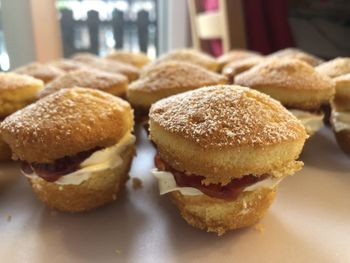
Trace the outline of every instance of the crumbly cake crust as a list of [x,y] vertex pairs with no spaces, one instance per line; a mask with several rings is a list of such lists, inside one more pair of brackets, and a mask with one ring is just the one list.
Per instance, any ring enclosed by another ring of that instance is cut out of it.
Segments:
[[330,77],[333,78],[350,73],[350,57],[339,57],[332,60],[326,62],[316,67],[316,70],[320,73]]
[[150,62],[150,61],[149,57],[145,54],[141,52],[133,52],[122,50],[114,50],[114,51],[107,55],[106,58],[109,59],[119,61],[125,63],[130,64],[138,68],[142,68],[142,67]]
[[220,70],[220,66],[218,62],[212,57],[206,54],[194,49],[178,49],[167,53],[148,65],[142,70],[141,75],[146,75],[149,69],[158,64],[167,61],[181,61],[197,65],[207,69],[215,72]]
[[122,74],[128,77],[129,81],[130,82],[138,78],[139,76],[139,69],[129,64],[124,63],[108,59],[96,57],[89,54],[84,54],[86,55],[78,55],[73,57],[74,60],[79,62],[83,64],[84,66],[112,73]]
[[54,66],[66,72],[70,72],[71,71],[81,69],[85,67],[80,63],[71,59],[60,59],[50,62],[49,64]]
[[151,70],[149,71],[147,75],[131,84],[128,89],[127,96],[132,105],[141,107],[148,108],[155,102],[165,97],[190,90],[196,89],[204,86],[220,84],[227,84],[227,78],[223,76],[193,64],[177,61],[167,61],[156,66]]
[[217,147],[234,147],[246,145],[253,146],[266,146],[299,139],[305,137],[305,130],[298,120],[291,114],[278,102],[265,95],[253,90],[244,87],[236,86],[214,86],[200,89],[173,96],[158,102],[151,107],[150,114],[151,120],[169,132],[182,136],[204,148]]
[[41,98],[58,91],[64,88],[72,88],[76,86],[101,90],[112,94],[118,96],[125,94],[127,88],[128,82],[127,77],[121,74],[113,74],[97,70],[89,69],[80,69],[73,71],[69,72],[62,76],[57,78],[51,82],[46,85],[39,95]]
[[217,61],[220,63],[221,67],[222,67],[232,62],[236,62],[241,60],[244,59],[253,57],[257,58],[258,57],[263,57],[257,52],[240,49],[234,49],[224,54],[217,58]]
[[51,208],[66,212],[82,212],[94,209],[117,200],[122,193],[126,182],[129,178],[128,174],[136,148],[132,145],[127,148],[121,156],[123,161],[121,165],[112,169],[108,169],[103,171],[93,172],[90,178],[78,185],[60,185],[52,182],[48,182],[41,178],[28,178],[33,190],[41,201]]
[[133,113],[129,104],[123,100],[103,92],[91,89],[77,88],[65,89],[48,96],[25,108],[20,110],[8,117],[1,123],[0,128],[4,141],[9,144],[13,152],[14,159],[18,159],[30,162],[48,163],[65,156],[70,156],[97,147],[107,147],[115,144],[128,132],[133,129]]
[[264,57],[258,56],[250,56],[252,57],[242,58],[243,59],[233,61],[224,66],[222,73],[233,83],[235,76],[251,68],[264,61]]
[[280,58],[297,59],[302,61],[314,67],[324,62],[322,59],[313,55],[296,48],[286,48],[273,53],[267,56],[266,58]]
[[13,91],[14,92],[19,91],[28,87],[36,86],[41,87],[43,86],[43,82],[41,80],[33,78],[34,77],[9,72],[11,73],[0,73],[0,96],[2,95],[1,94],[9,91]]
[[36,79],[30,76],[13,73],[0,73],[0,119],[7,117],[7,116],[31,103],[37,99],[38,93],[42,88],[44,84],[42,80]]
[[314,68],[302,61],[295,59],[267,59],[267,60],[250,69],[240,74],[235,77],[235,84],[249,87],[263,92],[280,101],[285,106],[290,107],[294,107],[298,109],[313,110],[318,110],[322,104],[327,103],[331,100],[334,95],[334,84],[330,78],[317,72]]
[[170,193],[171,199],[178,209],[179,209],[182,216],[189,224],[197,228],[205,230],[208,232],[216,232],[219,236],[225,234],[227,231],[250,226],[258,222],[263,217],[275,198],[276,193],[276,189],[262,189],[251,192],[244,192],[235,201],[228,201],[210,197],[205,195],[197,196],[184,196],[178,191]]
[[63,75],[65,72],[62,70],[54,66],[49,64],[45,64],[37,62],[34,62],[16,69],[14,72],[20,74],[28,75],[38,79],[40,79],[46,83],[47,83],[58,77]]

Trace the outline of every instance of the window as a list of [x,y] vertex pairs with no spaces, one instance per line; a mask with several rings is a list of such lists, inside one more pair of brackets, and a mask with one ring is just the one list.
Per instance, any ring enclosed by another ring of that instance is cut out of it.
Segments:
[[6,50],[5,40],[4,37],[4,33],[2,23],[2,15],[1,0],[0,3],[0,71],[8,71],[10,67],[10,63],[8,54]]
[[157,27],[156,18],[157,0],[111,0],[107,1],[97,0],[57,0],[56,5],[58,9],[62,36],[64,56],[68,57],[77,52],[89,52],[101,55],[105,55],[109,49],[124,49],[134,51],[142,51],[148,54],[153,59],[157,53]]

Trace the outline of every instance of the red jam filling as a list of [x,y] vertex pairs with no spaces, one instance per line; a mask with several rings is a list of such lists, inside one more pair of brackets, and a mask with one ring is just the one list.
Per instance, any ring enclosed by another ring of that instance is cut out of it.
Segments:
[[244,176],[241,178],[234,179],[228,184],[223,186],[219,184],[215,184],[203,185],[201,182],[205,177],[198,175],[192,174],[188,175],[183,172],[178,171],[174,169],[164,162],[159,155],[155,155],[155,164],[158,170],[171,172],[174,176],[176,182],[179,187],[193,187],[199,190],[203,193],[211,197],[227,200],[231,201],[236,199],[243,191],[247,187],[267,178],[268,175],[257,176],[249,175]]
[[25,174],[31,174],[34,172],[40,177],[45,180],[49,182],[53,182],[57,181],[60,177],[76,171],[80,168],[80,164],[94,153],[96,151],[101,149],[97,146],[96,148],[86,151],[81,152],[73,156],[67,156],[56,160],[52,163],[29,163],[23,161],[21,166],[22,170]]

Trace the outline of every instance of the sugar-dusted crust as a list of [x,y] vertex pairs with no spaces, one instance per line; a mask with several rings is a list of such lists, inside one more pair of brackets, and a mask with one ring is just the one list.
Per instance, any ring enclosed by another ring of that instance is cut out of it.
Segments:
[[215,71],[215,72],[220,70],[220,66],[218,62],[212,57],[206,54],[194,49],[177,49],[165,54],[161,56],[156,60],[144,67],[141,73],[142,76],[146,75],[149,70],[154,66],[160,63],[162,63],[166,61],[181,61],[197,65],[207,69],[211,71]]
[[150,60],[148,56],[144,53],[140,52],[133,52],[122,50],[115,50],[106,56],[107,60],[108,59],[119,61],[125,63],[130,64],[138,68],[141,68],[150,62]]
[[13,92],[24,91],[34,86],[35,87],[41,88],[43,86],[43,82],[30,76],[27,76],[15,73],[0,73],[0,99],[4,93],[9,92]]
[[89,54],[78,54],[73,57],[74,60],[79,62],[85,66],[91,68],[100,70],[105,71],[111,73],[115,73],[122,74],[128,77],[128,78],[130,82],[138,78],[139,76],[139,71],[136,67],[129,64],[124,63],[108,59],[102,58]]
[[77,154],[77,153],[98,147],[107,147],[113,145],[128,132],[133,129],[133,113],[129,104],[125,101],[121,99],[100,91],[90,89],[78,88],[64,89],[58,92],[48,96],[25,108],[13,114],[7,118],[1,123],[0,128],[4,141],[8,143],[12,149],[14,158],[31,162],[47,163],[63,157]]
[[247,145],[253,147],[262,147],[306,138],[305,131],[300,122],[279,103],[268,96],[250,89],[233,85],[219,85],[217,86],[206,87],[167,98],[155,103],[150,110],[150,120],[155,124],[162,128],[166,131],[184,138],[204,148],[213,148],[238,147]]
[[232,62],[236,62],[243,59],[254,57],[263,57],[257,52],[247,50],[239,49],[234,49],[224,54],[217,58],[218,63],[219,63],[221,68],[222,68],[226,65]]
[[252,192],[244,192],[235,201],[228,201],[210,197],[205,195],[197,196],[185,196],[177,191],[170,194],[172,200],[180,211],[182,216],[190,225],[207,231],[208,232],[214,232],[220,235],[224,234],[227,231],[250,226],[258,222],[265,214],[275,198],[276,193],[276,189],[262,189]]
[[71,59],[60,59],[51,62],[48,64],[55,66],[55,67],[60,69],[66,72],[70,72],[71,71],[81,69],[85,67],[80,63]]
[[128,81],[127,77],[121,74],[112,74],[110,73],[92,69],[78,69],[80,70],[71,71],[47,84],[44,89],[40,92],[39,97],[41,98],[51,94],[60,90],[63,88],[72,88],[76,86],[81,87],[96,89],[110,93],[117,96],[121,96],[125,94],[128,85]]
[[235,60],[231,62],[224,66],[222,73],[229,79],[230,83],[233,83],[234,81],[235,76],[243,72],[248,70],[254,66],[264,61],[264,57],[260,56],[249,56],[251,57],[244,58],[237,60]]
[[37,95],[44,85],[42,81],[34,78],[30,76],[22,75],[15,73],[0,73],[0,119],[4,118],[15,111],[24,107],[32,102],[37,99]]
[[235,84],[249,87],[265,93],[278,100],[285,106],[308,110],[318,110],[322,104],[330,102],[334,95],[335,91],[335,86],[331,79],[317,72],[314,68],[302,61],[295,59],[269,59],[246,71],[235,77]]
[[28,75],[38,79],[40,79],[45,83],[47,83],[58,77],[63,75],[65,72],[62,70],[54,66],[49,64],[45,64],[37,62],[34,62],[16,69],[15,70],[14,72],[20,74]]
[[150,70],[147,75],[136,81],[129,86],[127,93],[127,98],[133,106],[148,108],[155,102],[161,99],[172,95],[210,85],[223,84],[227,84],[227,79],[223,76],[193,64],[177,61],[166,61],[168,62],[161,63]]
[[156,144],[160,156],[175,169],[181,171],[188,171],[205,177],[204,183],[219,183],[224,185],[230,182],[231,178],[240,177],[249,174],[263,174],[287,168],[292,172],[300,168],[294,161],[299,156],[307,136],[304,128],[301,123],[278,102],[265,95],[254,90],[237,86],[216,86],[203,88],[173,96],[162,100],[152,105],[150,112],[150,138]]
[[299,49],[295,48],[286,48],[273,53],[266,57],[267,58],[275,58],[279,59],[284,58],[293,59],[297,59],[302,61],[314,67],[324,62],[321,58],[315,56],[309,53],[307,53]]
[[42,202],[51,208],[66,212],[81,212],[91,210],[116,200],[120,195],[128,178],[128,174],[135,151],[135,148],[132,144],[121,156],[123,160],[122,165],[115,168],[93,173],[91,177],[86,181],[79,185],[60,185],[48,182],[40,178],[33,179],[31,178],[28,179],[34,191]]
[[333,78],[350,73],[350,57],[338,57],[334,59],[326,62],[316,67],[316,70],[320,73],[328,76],[332,78]]

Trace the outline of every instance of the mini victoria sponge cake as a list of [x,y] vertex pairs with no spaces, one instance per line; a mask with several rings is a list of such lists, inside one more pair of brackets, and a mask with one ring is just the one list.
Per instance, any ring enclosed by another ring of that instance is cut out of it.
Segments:
[[275,52],[267,56],[266,58],[271,59],[269,58],[286,59],[284,58],[293,59],[298,59],[314,67],[319,65],[324,62],[322,59],[313,55],[296,48],[287,48]]
[[220,68],[222,68],[226,65],[232,62],[236,62],[241,60],[243,59],[255,57],[262,57],[259,53],[252,51],[241,49],[233,49],[217,58],[218,63],[220,64]]
[[67,72],[68,72],[84,68],[84,66],[82,63],[75,61],[71,59],[61,59],[53,61],[52,61],[48,64]]
[[219,63],[212,57],[206,54],[194,49],[177,49],[165,54],[161,56],[156,60],[144,67],[141,72],[141,76],[143,76],[147,74],[148,70],[149,70],[153,67],[161,63],[169,61],[178,61],[185,62],[199,66],[211,71],[215,71],[215,72],[219,71],[220,67]]
[[[0,122],[6,117],[16,111],[22,108],[36,100],[38,92],[42,89],[43,85],[44,85],[42,81],[29,76],[22,75],[14,73],[0,73]],[[7,161],[11,160],[11,151],[9,147],[3,140],[0,135],[0,161]]]
[[45,83],[47,83],[51,81],[60,76],[64,75],[66,73],[62,69],[58,68],[53,65],[40,63],[38,62],[34,62],[16,69],[14,72],[21,74],[28,75],[38,79],[40,79]]
[[329,76],[331,78],[340,77],[338,76],[344,75],[348,73],[350,73],[350,57],[338,57],[334,59],[321,64],[322,65],[317,66],[316,69],[319,73]]
[[226,76],[228,79],[230,83],[234,83],[235,76],[245,71],[246,71],[260,63],[264,61],[264,57],[260,56],[251,56],[236,60],[235,60],[225,65],[222,70],[222,74]]
[[321,108],[324,105],[329,105],[335,93],[335,86],[333,81],[328,77],[319,73],[312,67],[306,63],[297,59],[292,59],[284,58],[276,59],[268,59],[255,66],[249,70],[242,73],[235,77],[235,84],[249,87],[269,95],[273,98],[279,101],[301,120],[307,129],[310,136],[323,126],[323,116]]
[[78,62],[82,64],[84,66],[90,68],[108,72],[111,73],[122,74],[126,76],[128,78],[129,82],[133,81],[139,77],[139,69],[132,65],[125,63],[113,60],[98,57],[91,54],[85,53],[81,53],[83,54],[78,54],[73,57],[73,60]]
[[30,76],[22,75],[15,73],[0,73],[0,120],[6,117],[16,111],[22,108],[36,100],[38,92],[42,89],[44,84],[43,81],[34,78]]
[[126,92],[128,85],[128,81],[127,77],[121,74],[112,74],[110,73],[92,69],[78,69],[80,70],[71,71],[62,76],[57,78],[51,82],[46,85],[39,95],[41,98],[58,91],[63,88],[72,88],[75,86],[96,89],[109,93],[116,96],[124,96]]
[[151,105],[155,102],[163,98],[183,92],[209,85],[223,84],[227,84],[227,79],[223,76],[193,64],[177,61],[166,61],[168,62],[161,63],[155,66],[149,71],[147,75],[132,83],[127,90],[127,98],[133,106],[148,112]]
[[219,86],[203,88],[169,97],[161,100],[152,105],[150,112],[150,138],[155,143],[158,153],[155,161],[157,169],[152,171],[158,180],[161,194],[170,193],[172,199],[187,222],[196,227],[221,234],[228,230],[249,226],[257,222],[264,214],[274,198],[277,184],[285,177],[301,169],[303,162],[296,161],[303,147],[307,135],[303,126],[297,119],[278,102],[266,95],[248,88],[237,86]]
[[121,50],[115,50],[106,56],[107,59],[109,59],[125,63],[130,64],[138,68],[141,68],[150,62],[150,61],[149,57],[145,54],[141,52],[133,52]]
[[131,134],[133,127],[133,113],[129,104],[121,99],[100,91],[81,88],[73,88],[71,89],[64,89],[48,96],[6,118],[0,125],[1,134],[5,142],[9,144],[13,153],[13,158],[22,161],[22,171],[28,179],[39,198],[50,207],[63,211],[75,212],[89,210],[110,202],[117,198],[128,177],[128,173],[135,150],[134,143],[136,138]]

